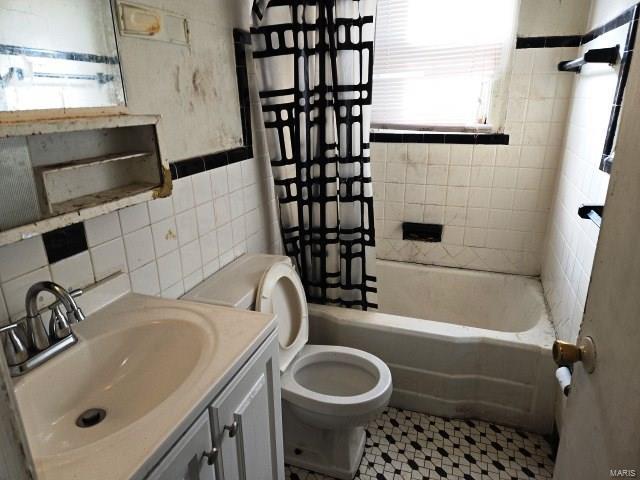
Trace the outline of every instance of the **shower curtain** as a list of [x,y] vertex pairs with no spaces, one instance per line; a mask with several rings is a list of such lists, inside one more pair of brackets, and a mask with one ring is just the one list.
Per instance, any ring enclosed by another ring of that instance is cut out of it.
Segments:
[[334,304],[366,310],[376,307],[375,242],[372,187],[369,154],[375,0],[255,0],[253,6],[251,36],[254,62],[276,192],[279,202],[281,232],[286,253],[296,262],[309,302]]

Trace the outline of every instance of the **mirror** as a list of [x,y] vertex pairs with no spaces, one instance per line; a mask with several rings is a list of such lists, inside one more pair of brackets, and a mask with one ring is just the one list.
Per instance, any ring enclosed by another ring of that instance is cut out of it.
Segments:
[[29,110],[109,107],[125,106],[125,100],[110,0],[0,0],[0,112],[11,112]]

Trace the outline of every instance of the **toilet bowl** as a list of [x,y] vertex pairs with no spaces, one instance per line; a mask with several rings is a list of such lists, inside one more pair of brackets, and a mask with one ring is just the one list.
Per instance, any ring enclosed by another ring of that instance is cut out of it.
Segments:
[[356,473],[364,450],[365,436],[364,426],[379,415],[388,403],[392,390],[391,373],[386,364],[376,357],[364,351],[340,346],[308,345],[308,310],[302,284],[288,257],[258,254],[246,254],[230,264],[186,294],[183,299],[231,306],[276,314],[278,326],[285,463],[297,466],[342,479],[352,479]]
[[290,403],[292,411],[302,420],[318,428],[341,428],[362,425],[377,417],[386,406],[391,392],[389,388],[391,381],[387,366],[378,358],[365,352],[347,347],[331,346],[307,345],[302,350],[292,365],[282,374],[281,381],[282,399]]

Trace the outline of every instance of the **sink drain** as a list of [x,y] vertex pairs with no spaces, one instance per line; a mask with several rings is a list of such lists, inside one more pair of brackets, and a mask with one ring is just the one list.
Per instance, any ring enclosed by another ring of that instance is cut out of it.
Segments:
[[102,422],[106,416],[106,410],[99,408],[93,408],[87,410],[77,417],[76,421],[76,425],[81,428],[87,428],[92,427]]

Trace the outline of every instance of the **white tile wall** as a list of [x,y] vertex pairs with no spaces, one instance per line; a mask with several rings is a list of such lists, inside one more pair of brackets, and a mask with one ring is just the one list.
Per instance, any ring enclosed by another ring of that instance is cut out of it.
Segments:
[[[509,146],[418,144],[387,144],[373,143],[371,155],[375,197],[377,254],[379,258],[532,275],[540,274],[547,218],[552,198],[558,163],[561,155],[567,111],[571,96],[573,76],[556,71],[559,60],[576,57],[576,48],[514,50],[504,132],[511,136]],[[443,240],[440,244],[402,241],[401,221],[407,221],[444,224]]]
[[85,287],[119,272],[124,272],[133,292],[176,298],[241,254],[247,252],[280,252],[280,244],[269,167],[264,157],[260,162],[252,159],[174,181],[174,196],[169,199],[160,199],[137,205],[87,221],[85,225],[89,250],[51,265],[48,264],[42,240],[39,236],[0,248],[0,324],[11,318],[15,320],[24,314],[24,298],[28,287],[37,281],[52,279],[66,287],[77,288]]
[[89,248],[95,280],[98,281],[108,277],[118,272],[128,272],[123,239],[119,237],[112,240],[97,245]]
[[149,210],[150,219],[151,223],[155,223],[163,219],[173,216],[174,212],[173,203],[172,197],[165,197],[167,198],[156,199],[155,201],[148,204]]
[[124,237],[125,250],[129,272],[133,272],[137,269],[153,260],[156,256],[152,239],[151,228],[147,226],[141,229],[126,235]]
[[21,241],[0,249],[0,281],[5,282],[43,266],[47,265],[47,259],[43,244],[40,237],[33,238]]
[[53,281],[70,289],[77,289],[85,287],[94,283],[95,278],[89,251],[85,251],[50,265],[51,276]]
[[122,231],[125,234],[132,232],[150,224],[148,209],[146,204],[142,203],[123,209],[118,212]]
[[122,232],[120,225],[120,221],[118,212],[114,212],[85,221],[85,231],[89,247],[92,247],[113,239],[121,237]]
[[176,284],[182,280],[183,276],[180,254],[177,249],[166,255],[157,259],[158,269],[160,281],[160,288],[165,290]]
[[196,240],[181,247],[180,248],[180,256],[184,275],[187,276],[202,267],[202,260],[199,242]]
[[188,177],[182,181],[178,181],[174,182],[172,196],[174,211],[176,215],[189,209],[194,207],[195,203],[193,192],[192,177]]
[[172,215],[171,217],[161,220],[151,225],[152,235],[156,254],[158,257],[162,256],[178,247],[178,241],[176,220]]
[[[198,236],[198,230],[196,216],[196,211],[193,207],[175,216],[176,220],[178,235],[178,241],[180,245],[185,245],[195,240]],[[190,180],[190,178],[186,178],[185,180]]]
[[[617,80],[617,70],[586,66],[581,74],[576,77],[561,165],[559,171],[556,194],[552,205],[549,223],[549,230],[542,271],[543,285],[559,338],[568,341],[575,341],[578,335],[585,304],[599,230],[591,221],[580,219],[577,214],[578,207],[583,204],[603,205],[608,187],[609,176],[598,169],[605,138]],[[595,48],[618,44],[623,45],[627,27],[621,27],[591,42],[586,48]],[[617,10],[609,13],[608,20],[621,11]]]
[[204,175],[197,175],[192,178],[194,198],[196,205],[200,205],[212,199],[211,184],[211,180],[210,176]]
[[130,275],[132,292],[149,295],[156,295],[160,293],[160,288],[157,265],[156,262],[150,262],[129,274]]

